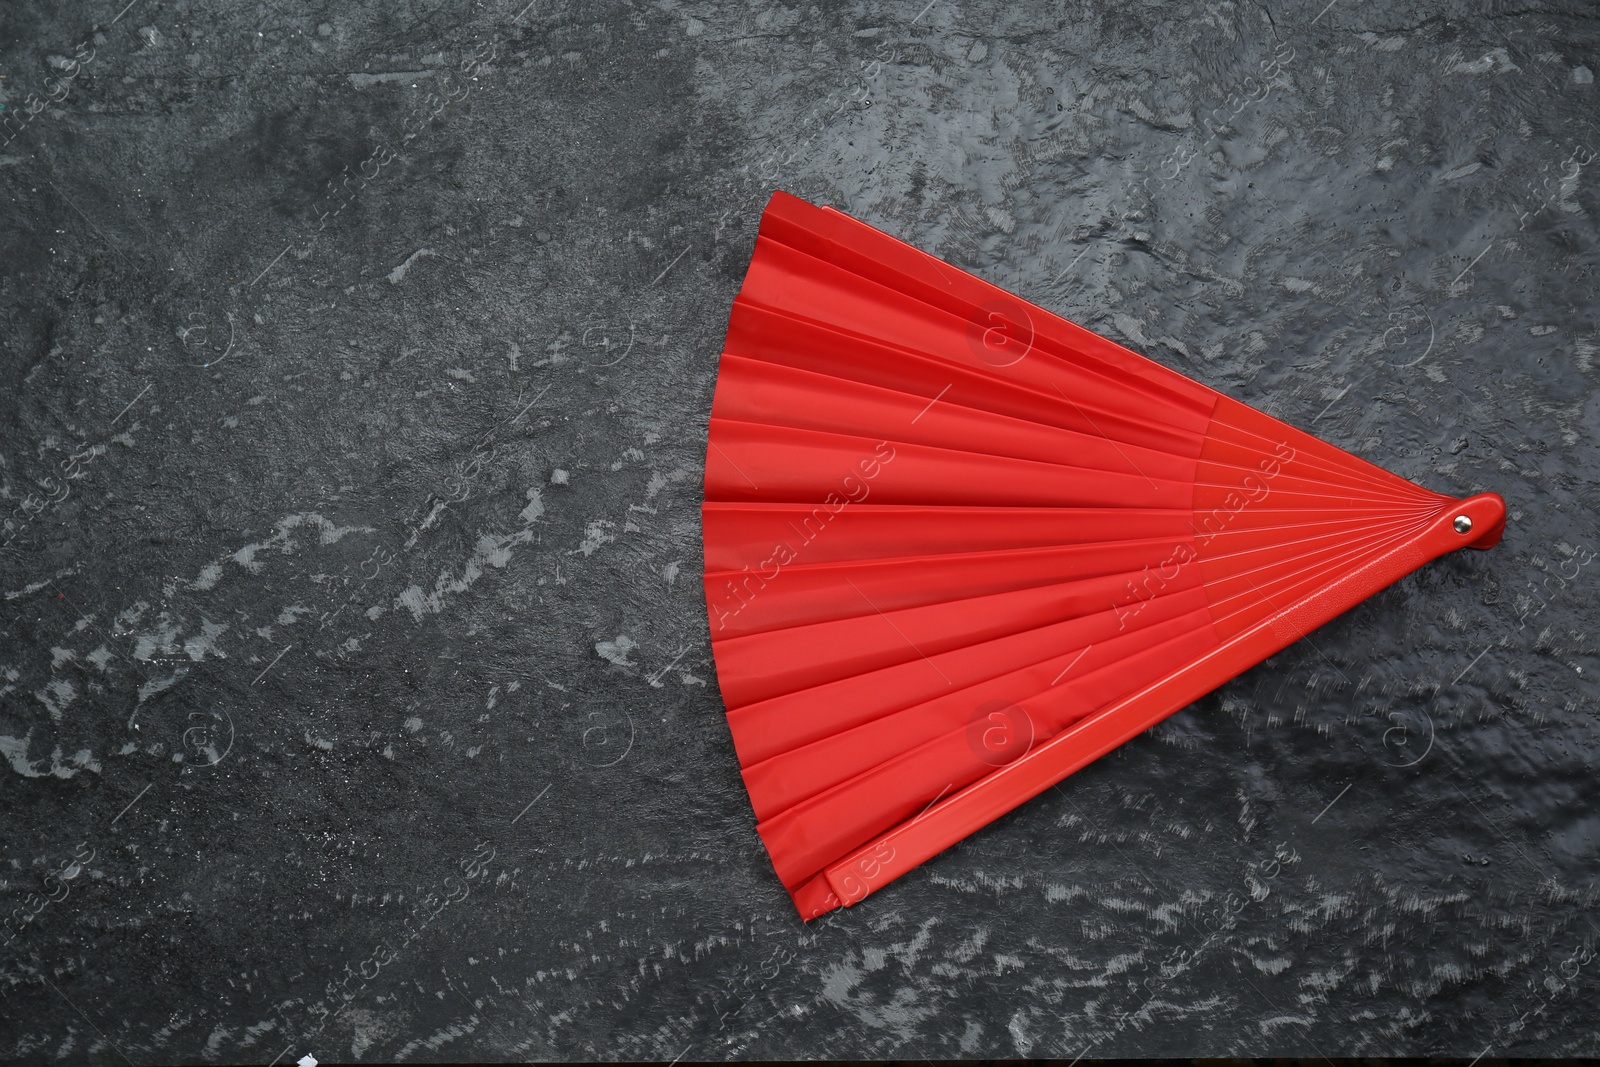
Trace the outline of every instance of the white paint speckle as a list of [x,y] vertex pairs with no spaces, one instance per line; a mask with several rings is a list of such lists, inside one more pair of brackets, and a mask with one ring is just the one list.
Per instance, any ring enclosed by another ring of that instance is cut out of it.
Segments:
[[584,539],[576,549],[586,556],[592,555],[596,550],[604,544],[616,541],[616,535],[610,532],[616,525],[609,520],[597,518],[592,520],[586,525]]
[[69,780],[83,769],[99,774],[103,768],[89,749],[81,749],[70,758],[70,764],[62,762],[62,750],[58,745],[53,749],[48,765],[43,761],[29,761],[27,754],[32,730],[22,738],[0,734],[0,758],[4,758],[10,765],[13,771],[25,777],[34,778],[50,776]]
[[422,248],[413,253],[397,266],[386,276],[391,285],[398,285],[405,279],[412,266],[419,258],[437,256],[436,252],[430,248]]
[[65,710],[77,696],[76,687],[67,679],[56,679],[35,693],[35,697],[44,703],[54,721],[60,721]]
[[597,642],[595,646],[596,652],[607,660],[617,665],[627,667],[635,666],[634,662],[628,658],[629,654],[639,646],[634,640],[626,635],[618,635],[614,640]]
[[[291,554],[296,546],[292,532],[305,526],[317,530],[319,543],[325,545],[335,543],[352,533],[374,532],[375,528],[368,526],[339,527],[317,512],[289,514],[276,522],[273,535],[264,541],[249,544],[221,558],[218,562],[231,561],[241,566],[251,573],[259,573],[264,565],[255,558],[264,551],[276,550],[283,554]],[[202,580],[209,569],[209,565],[196,580]]]
[[410,610],[418,623],[425,614],[439,612],[450,597],[467,589],[481,577],[485,567],[503,568],[509,563],[515,546],[532,542],[534,533],[525,528],[515,533],[506,535],[485,534],[480,536],[471,555],[458,576],[448,570],[441,572],[435,581],[433,593],[425,593],[420,585],[411,585],[394,599],[394,607]]
[[190,584],[190,588],[196,590],[210,590],[215,586],[222,576],[223,568],[220,562],[213,561],[205,566]]
[[1379,38],[1377,34],[1370,32],[1365,32],[1356,36],[1370,47],[1380,52],[1395,52],[1406,44],[1406,37],[1402,35]]
[[1446,73],[1457,73],[1473,75],[1479,75],[1491,73],[1498,74],[1521,69],[1511,61],[1508,51],[1504,47],[1492,49],[1473,61],[1458,61],[1448,69]]
[[159,694],[170,688],[187,675],[188,667],[179,667],[170,675],[164,678],[150,679],[141,686],[138,693],[137,705],[141,705],[150,698]]
[[192,661],[202,661],[208,654],[217,658],[227,658],[225,652],[216,644],[216,639],[228,628],[226,624],[216,624],[202,619],[200,634],[186,639],[182,648]]
[[284,607],[275,620],[278,625],[291,625],[295,623],[300,615],[309,614],[312,609],[297,604]]
[[1019,1009],[1012,1017],[1008,1024],[1008,1031],[1020,1056],[1027,1057],[1034,1044],[1032,1038],[1026,1033],[1024,1013]]

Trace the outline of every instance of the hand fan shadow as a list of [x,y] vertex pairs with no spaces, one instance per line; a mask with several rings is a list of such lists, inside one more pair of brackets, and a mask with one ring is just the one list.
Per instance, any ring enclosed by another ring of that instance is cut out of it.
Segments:
[[704,580],[719,687],[762,840],[803,918],[853,903],[1430,560],[1459,547],[1492,548],[1504,531],[1505,503],[1492,493],[1460,500],[1432,492],[1174,372],[843,214],[775,192],[763,216],[751,265],[732,311],[710,419],[703,508]]

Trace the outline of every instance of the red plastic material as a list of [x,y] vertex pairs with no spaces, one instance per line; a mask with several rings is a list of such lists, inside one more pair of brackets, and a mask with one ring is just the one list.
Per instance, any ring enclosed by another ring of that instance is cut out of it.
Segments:
[[746,280],[733,308],[710,421],[703,508],[706,592],[716,667],[744,780],[775,869],[805,919],[853,903],[1432,559],[1460,547],[1491,548],[1504,531],[1505,503],[1493,493],[1460,500],[1431,492],[1189,379],[842,214],[778,192],[767,206]]

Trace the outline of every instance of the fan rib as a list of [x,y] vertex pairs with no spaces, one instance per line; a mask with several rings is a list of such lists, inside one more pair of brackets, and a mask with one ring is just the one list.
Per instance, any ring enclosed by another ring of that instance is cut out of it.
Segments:
[[1309,462],[1323,466],[1332,471],[1343,471],[1377,484],[1386,485],[1400,493],[1434,498],[1438,495],[1396,474],[1219,393],[1211,424],[1206,433],[1208,442],[1222,442],[1241,438],[1264,452],[1275,451],[1281,444],[1293,449],[1297,456],[1304,455]]
[[764,821],[844,781],[871,770],[944,733],[966,728],[976,709],[991,701],[1018,702],[1047,691],[1064,673],[1092,671],[1172,639],[1197,632],[1212,633],[1211,617],[1202,596],[1187,597],[1188,611],[1119,635],[1103,626],[1095,641],[1061,644],[1062,650],[1045,659],[883,716],[743,768],[743,775],[758,818]]
[[[814,320],[860,335],[894,336],[904,345],[959,366],[985,365],[981,348],[976,351],[971,334],[975,325],[968,317],[919,301],[767,237],[758,237],[756,254],[739,295],[750,302],[776,308],[806,307]],[[1146,389],[1130,390],[1127,376],[1064,359],[1041,337],[1034,337],[1026,354],[1051,357],[1007,363],[1011,378],[1039,387],[1056,385],[1097,408],[1203,433],[1211,415],[1210,404],[1187,402],[1164,385],[1149,381]]]
[[[874,495],[883,503],[923,504],[941,494],[954,503],[978,505],[1065,506],[1114,506],[1120,501],[1136,507],[1172,508],[1190,501],[1192,484],[1189,480],[1157,479],[1123,471],[1077,468],[1074,478],[1064,478],[1061,464],[910,443],[893,437],[878,438],[712,418],[717,446],[709,451],[706,476],[712,488],[726,499],[846,504]],[[819,483],[817,472],[834,472],[831,481]]]
[[1187,539],[1142,539],[1112,542],[945,554],[931,557],[883,558],[789,567],[768,577],[756,571],[706,576],[713,640],[728,640],[745,633],[790,627],[1075,580],[1138,572],[1172,557],[1196,554]]
[[1149,419],[1098,409],[1084,398],[1064,405],[1060,382],[1038,385],[996,377],[989,368],[964,366],[925,355],[884,339],[838,329],[795,314],[754,304],[742,297],[735,300],[725,353],[806,369],[836,377],[943,400],[1081,432],[1106,433],[1119,439],[1195,457],[1204,441],[1201,432],[1157,423]]
[[[1052,547],[1057,545],[1186,536],[1193,531],[1192,507],[1164,509],[1112,508],[1062,509],[1058,508],[856,504],[843,509],[829,520],[826,537],[816,536],[787,567],[893,556],[919,556],[961,553],[980,541],[992,549]],[[795,538],[798,522],[813,512],[810,505],[764,502],[730,503],[707,500],[703,514],[707,542],[706,573],[737,572],[750,561],[772,556],[777,545]]]
[[[1139,576],[1131,573],[1069,585],[1098,585],[1098,595],[1084,598],[1094,605],[1065,607],[1062,620],[1056,623],[929,656],[911,658],[894,665],[729,708],[728,717],[743,767],[783,752],[948,692],[984,681],[1014,668],[1041,661],[1056,651],[1092,637],[1094,624],[1083,621],[1109,609],[1117,620],[1120,633],[1122,617],[1118,612],[1134,600],[1124,587]],[[1196,575],[1187,575],[1144,603],[1151,609],[1136,621],[1150,625],[1190,610],[1201,591]]]
[[727,354],[712,409],[712,418],[838,434],[878,441],[887,427],[894,441],[1041,462],[1074,468],[1092,468],[1189,483],[1194,479],[1194,458],[1080,431],[1066,429],[925,396],[868,385],[797,368]]
[[[829,863],[912,816],[943,793],[959,790],[995,769],[969,741],[966,728],[952,730],[802,802],[756,825],[786,886],[798,885]],[[1045,740],[1118,695],[1136,691],[1168,672],[1173,657],[1194,658],[1217,646],[1219,640],[1209,626],[1181,634],[1029,700],[1020,701],[1034,725],[1036,740]]]
[[[854,273],[965,316],[968,309],[994,303],[1023,305],[1015,296],[963,271],[957,270],[910,245],[831,208],[817,208],[782,192],[773,194],[761,227],[778,240],[838,262]],[[1025,308],[1047,338],[1084,360],[1142,382],[1151,390],[1177,395],[1198,407],[1210,408],[1211,391],[1117,344],[1031,304]]]

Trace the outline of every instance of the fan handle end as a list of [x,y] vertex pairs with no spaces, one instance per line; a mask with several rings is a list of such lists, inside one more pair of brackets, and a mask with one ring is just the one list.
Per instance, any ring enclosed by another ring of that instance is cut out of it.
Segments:
[[1455,529],[1464,536],[1477,534],[1464,546],[1485,551],[1494,547],[1502,540],[1506,522],[1506,506],[1502,497],[1494,493],[1483,493],[1464,499],[1455,511]]

